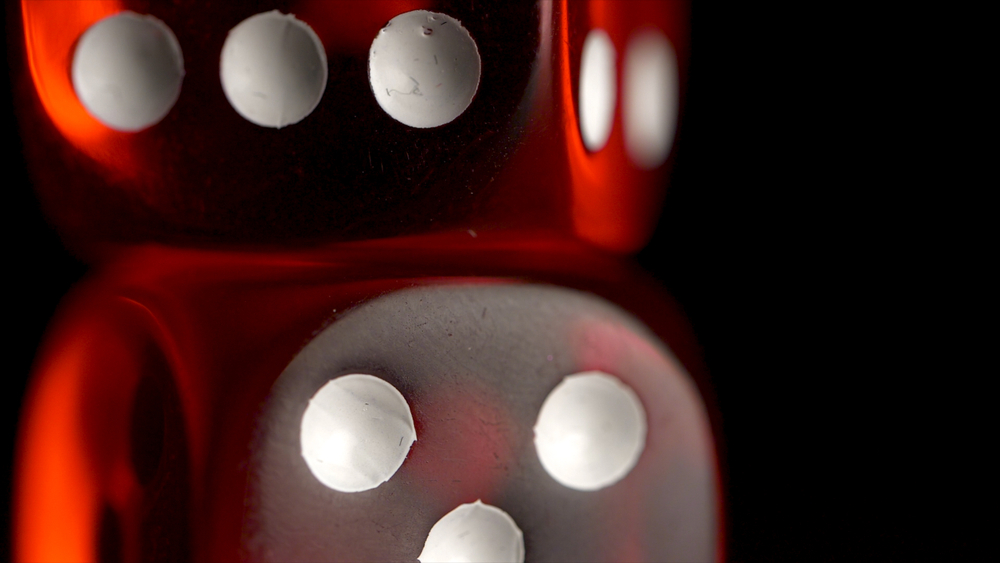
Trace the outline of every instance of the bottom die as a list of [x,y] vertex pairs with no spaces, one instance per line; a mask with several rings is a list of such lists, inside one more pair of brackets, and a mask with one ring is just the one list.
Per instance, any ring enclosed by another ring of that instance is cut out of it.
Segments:
[[[244,546],[251,559],[274,561],[413,561],[430,549],[441,519],[461,505],[481,501],[507,515],[523,535],[522,551],[481,546],[489,555],[460,560],[495,561],[501,551],[515,560],[552,561],[615,560],[679,561],[713,559],[717,538],[715,459],[707,416],[695,387],[678,364],[652,334],[629,315],[601,299],[568,289],[524,284],[426,286],[393,292],[358,306],[317,335],[277,378],[263,407],[251,449]],[[381,397],[356,385],[324,409],[322,420],[306,429],[321,389],[342,380],[357,381],[361,374],[395,391],[395,397]],[[332,486],[323,476],[334,468],[366,488]],[[433,561],[449,551],[441,547],[420,561]]]
[[[623,274],[616,263],[586,254],[564,264],[586,264],[591,278],[572,272],[527,275],[514,263],[474,253],[435,267],[436,277],[414,277],[406,268],[366,262],[362,268],[331,260],[147,249],[98,274],[69,296],[41,351],[23,409],[15,469],[14,556],[19,561],[115,560],[434,561],[714,560],[723,542],[720,480],[708,409],[693,380],[658,335],[685,334],[662,295]],[[557,263],[540,254],[532,264]]]

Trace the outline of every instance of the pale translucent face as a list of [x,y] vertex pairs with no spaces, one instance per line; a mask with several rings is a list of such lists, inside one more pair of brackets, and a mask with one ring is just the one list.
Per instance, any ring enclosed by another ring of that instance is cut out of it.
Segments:
[[[273,385],[253,444],[245,548],[251,559],[332,561],[443,559],[506,561],[533,560],[614,560],[623,554],[653,561],[711,560],[716,556],[717,499],[714,451],[706,413],[695,388],[680,366],[648,330],[621,309],[592,295],[554,287],[510,284],[465,286],[441,285],[397,291],[366,302],[332,323],[305,346]],[[325,460],[343,466],[374,466],[388,450],[405,456],[374,488],[329,486],[310,464],[305,426],[319,403]],[[356,378],[402,398],[364,406],[370,391],[335,392],[328,401],[322,390]],[[408,445],[408,426],[399,423],[410,411],[417,440]],[[327,423],[338,418],[355,423]]]

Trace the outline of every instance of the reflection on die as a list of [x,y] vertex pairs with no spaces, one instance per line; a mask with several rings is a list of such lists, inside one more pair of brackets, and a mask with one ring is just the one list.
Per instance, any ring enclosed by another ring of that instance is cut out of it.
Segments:
[[683,2],[286,2],[252,8],[180,3],[157,5],[113,1],[21,4],[28,89],[17,92],[27,157],[43,208],[70,248],[91,262],[95,273],[69,296],[42,349],[21,422],[15,486],[15,557],[21,560],[638,560],[709,560],[722,556],[722,519],[715,448],[691,338],[670,300],[627,261],[650,238],[669,168],[687,45]]

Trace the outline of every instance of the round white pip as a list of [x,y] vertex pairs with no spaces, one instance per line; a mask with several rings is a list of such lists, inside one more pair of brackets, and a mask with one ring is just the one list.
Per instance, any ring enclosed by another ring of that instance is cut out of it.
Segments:
[[369,76],[372,90],[377,102],[387,114],[403,124],[418,128],[431,128],[450,123],[467,109],[477,91],[480,79],[481,61],[475,41],[459,21],[445,14],[416,10],[396,16],[378,34],[372,44],[369,57]]
[[423,563],[450,561],[496,563],[522,563],[524,559],[524,544],[522,532],[514,521],[507,513],[500,509],[479,501],[461,505],[442,517],[430,530],[423,549],[417,560]]
[[541,408],[534,430],[534,443],[542,466],[557,482],[569,488],[586,491],[598,490],[613,484],[625,477],[636,464],[644,448],[647,425],[644,410],[634,391],[618,379],[602,372],[593,371],[567,376],[548,395]]
[[416,436],[412,414],[406,401],[396,388],[382,379],[367,374],[352,374],[333,379],[320,388],[309,401],[301,422],[300,436],[302,456],[313,475],[328,488],[343,492],[357,492],[372,489],[391,478],[402,464]]
[[594,29],[587,36],[583,45],[579,78],[579,111],[581,135],[586,148],[591,151],[597,151],[604,147],[608,140],[612,127],[616,98],[616,81],[615,48],[608,34],[603,29]]
[[73,86],[78,99],[90,114],[105,125],[119,131],[132,132],[142,130],[162,120],[178,99],[184,74],[183,56],[177,39],[168,26],[156,18],[125,11],[105,18],[95,23],[80,37],[73,56],[71,75]]
[[220,64],[220,77],[225,95],[235,110],[248,121],[266,127],[278,128],[297,123],[309,115],[317,106],[325,90],[327,82],[327,61],[324,48],[319,38],[309,26],[292,15],[273,10],[251,16],[230,30],[222,49]]
[[668,39],[659,30],[646,30],[639,33],[629,41],[624,63],[623,124],[626,151],[637,166],[644,169],[655,169],[667,159],[673,141],[678,111],[678,73],[675,53]]

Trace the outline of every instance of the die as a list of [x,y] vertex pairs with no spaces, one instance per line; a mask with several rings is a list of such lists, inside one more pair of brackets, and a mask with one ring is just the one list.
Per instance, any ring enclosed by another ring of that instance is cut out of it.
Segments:
[[[33,132],[24,138],[40,201],[69,247],[92,262],[95,273],[69,296],[40,354],[21,423],[15,485],[15,557],[21,560],[603,560],[706,560],[723,556],[719,479],[709,413],[688,370],[699,371],[682,317],[663,293],[626,258],[649,238],[667,172],[683,48],[683,4],[542,2],[511,6],[412,2],[357,3],[301,2],[249,8],[109,2],[59,5],[23,2],[25,48],[34,90],[19,99]],[[133,35],[154,77],[131,71],[125,87],[153,93],[138,111],[102,101],[98,79],[115,82],[117,70],[93,62]]]

